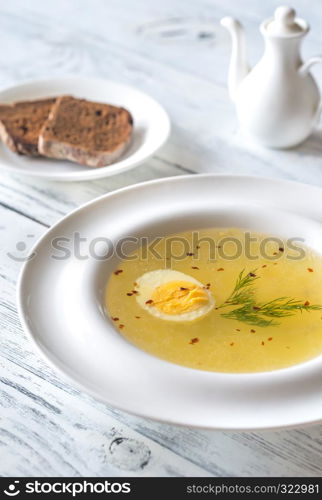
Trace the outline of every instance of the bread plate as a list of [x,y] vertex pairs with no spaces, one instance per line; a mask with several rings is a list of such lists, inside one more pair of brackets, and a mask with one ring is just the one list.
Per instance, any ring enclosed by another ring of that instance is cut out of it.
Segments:
[[153,99],[144,93],[129,86],[108,80],[73,76],[32,81],[11,87],[0,92],[0,103],[11,103],[17,101],[31,100],[51,96],[57,96],[65,94],[94,101],[112,104],[127,108],[133,116],[134,123],[133,136],[131,145],[117,161],[110,165],[98,168],[86,167],[72,162],[42,158],[30,158],[12,153],[4,144],[0,143],[0,163],[1,169],[18,174],[43,178],[59,181],[71,181],[92,180],[118,174],[131,169],[145,161],[163,145],[169,136],[170,128],[169,118],[165,110]]
[[209,227],[217,220],[238,227],[248,227],[274,234],[287,235],[293,233],[305,237],[308,245],[319,247],[321,243],[322,225],[322,202],[321,189],[299,183],[246,176],[204,174],[157,180],[125,188],[103,196],[80,207],[49,229],[32,250],[31,258],[23,266],[18,287],[18,306],[21,322],[30,339],[43,357],[74,385],[102,401],[130,413],[165,422],[211,429],[236,429],[250,430],[289,427],[322,421],[322,356],[288,368],[256,373],[229,373],[209,372],[185,367],[159,359],[139,349],[130,343],[116,330],[104,311],[102,298],[106,280],[118,264],[117,259],[79,258],[73,251],[64,259],[53,258],[52,242],[58,237],[70,242],[76,232],[85,238],[84,254],[95,239],[107,237],[114,243],[129,235],[166,235],[198,226]]

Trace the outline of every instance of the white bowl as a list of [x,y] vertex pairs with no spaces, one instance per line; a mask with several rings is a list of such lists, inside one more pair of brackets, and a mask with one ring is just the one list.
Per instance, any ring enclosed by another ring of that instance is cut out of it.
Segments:
[[118,160],[109,166],[98,168],[86,167],[72,162],[42,158],[31,158],[13,153],[4,144],[0,143],[0,167],[10,172],[60,181],[69,181],[92,180],[118,174],[139,165],[155,153],[166,141],[170,132],[170,122],[167,113],[156,101],[144,93],[129,86],[108,80],[72,76],[32,81],[5,89],[0,92],[0,103],[10,103],[16,101],[35,99],[66,94],[94,101],[103,102],[125,107],[131,112],[134,120],[133,139],[129,148]]
[[63,260],[53,259],[52,240],[58,237],[72,238],[76,231],[87,240],[81,252],[86,256],[90,242],[99,237],[107,237],[116,243],[122,236],[135,235],[153,236],[210,226],[237,226],[288,237],[293,236],[304,237],[308,245],[317,250],[322,246],[322,191],[315,187],[291,182],[244,176],[194,175],[173,178],[144,183],[105,195],[83,206],[67,216],[54,226],[42,237],[33,250],[36,255],[24,265],[19,284],[18,295],[19,311],[22,323],[29,336],[45,358],[75,385],[110,405],[145,417],[178,424],[208,428],[227,429],[259,429],[292,426],[320,421],[322,417],[322,357],[285,369],[269,372],[246,374],[213,373],[183,367],[161,360],[138,349],[123,338],[113,327],[104,315],[103,294],[107,278],[116,265],[116,256],[105,262],[93,258],[79,259],[74,254]]

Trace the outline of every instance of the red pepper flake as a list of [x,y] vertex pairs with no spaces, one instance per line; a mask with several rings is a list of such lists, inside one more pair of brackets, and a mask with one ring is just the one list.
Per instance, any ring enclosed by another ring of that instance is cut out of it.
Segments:
[[132,296],[134,294],[132,292],[128,292],[127,295],[128,296]]
[[271,341],[272,341],[272,339],[274,338],[270,337],[266,340]]
[[236,328],[236,331],[240,332],[240,329]]
[[265,345],[264,341],[262,341],[261,344],[263,347]]
[[280,252],[284,252],[284,248],[283,247],[279,247],[279,250]]
[[197,244],[196,249],[200,249],[200,246],[198,245]]
[[253,306],[253,310],[260,310],[261,308],[257,306]]
[[247,274],[251,277],[256,277],[256,274],[251,272]]
[[136,319],[140,319],[142,317],[138,316],[135,316]]
[[252,333],[256,333],[256,330],[255,329],[251,329],[250,332]]
[[189,343],[190,344],[192,345],[198,342],[199,342],[199,338],[192,338]]
[[266,268],[268,266],[265,264],[261,266],[263,267],[261,268]]
[[148,305],[152,304],[154,302],[152,301],[154,300],[150,299],[146,301],[145,304]]
[[309,300],[308,302],[307,300],[304,304],[304,306],[309,306],[310,304]]
[[193,252],[189,252],[185,255],[190,256],[194,256],[194,253]]
[[185,291],[189,289],[185,287],[180,287],[180,290]]
[[209,288],[211,285],[211,283],[207,283],[206,286],[207,287]]
[[193,269],[199,270],[199,267],[197,266],[191,266],[192,270]]
[[119,329],[123,329],[125,325],[124,324],[120,324],[119,327]]
[[315,271],[311,268],[307,268],[308,272],[313,272]]
[[119,318],[117,317],[112,317],[110,318],[114,321],[119,321]]
[[231,345],[229,346],[234,346],[234,342],[233,342],[229,344]]
[[113,272],[115,273],[113,274],[118,275],[124,271],[121,269],[119,269]]
[[137,294],[140,293],[136,290],[132,290],[132,294]]
[[224,271],[224,268],[218,268],[217,271]]

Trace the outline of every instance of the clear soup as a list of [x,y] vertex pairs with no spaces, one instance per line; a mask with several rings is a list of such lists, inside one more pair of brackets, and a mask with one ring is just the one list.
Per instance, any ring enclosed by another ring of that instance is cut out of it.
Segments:
[[[181,365],[201,370],[236,373],[274,370],[291,366],[312,359],[322,353],[322,257],[301,243],[234,228],[215,228],[204,230],[181,233],[164,238],[151,247],[141,246],[127,259],[123,260],[109,279],[106,290],[106,311],[113,324],[126,339],[141,349],[162,359]],[[186,274],[187,280],[174,282],[171,269]],[[197,318],[195,312],[189,318],[189,307],[194,311],[207,311]],[[157,270],[165,271],[154,275],[145,275]],[[161,296],[162,300],[154,303],[152,298]],[[158,283],[158,275],[162,276],[162,282]],[[194,280],[190,286],[189,277]]]

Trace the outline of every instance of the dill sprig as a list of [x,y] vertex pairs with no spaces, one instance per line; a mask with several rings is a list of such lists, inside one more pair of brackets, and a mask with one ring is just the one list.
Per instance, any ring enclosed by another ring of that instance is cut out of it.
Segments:
[[260,303],[255,300],[255,293],[254,282],[260,277],[256,275],[256,269],[246,274],[243,269],[238,276],[235,286],[231,294],[222,305],[217,308],[219,309],[231,306],[241,306],[221,314],[222,317],[235,320],[259,327],[276,326],[280,324],[275,318],[281,318],[294,315],[298,312],[318,310],[322,310],[322,306],[313,304],[312,306],[308,301],[304,303],[298,300],[287,297],[280,297],[267,302]]
[[238,321],[254,326],[262,327],[273,326],[278,324],[276,321],[267,319],[254,310],[248,304],[239,308],[238,308],[226,313],[222,313],[221,316],[227,319],[230,319]]
[[304,311],[321,310],[322,308],[321,306],[313,304],[312,305],[307,302],[304,303],[298,300],[292,299],[285,297],[281,297],[260,305],[259,312],[265,316],[274,317],[285,317],[294,315],[298,311],[302,312]]
[[245,270],[242,270],[239,274],[234,288],[231,294],[228,298],[220,308],[230,305],[236,305],[252,303],[254,302],[254,290],[252,287],[255,281],[259,278],[256,274],[256,269],[244,275]]

